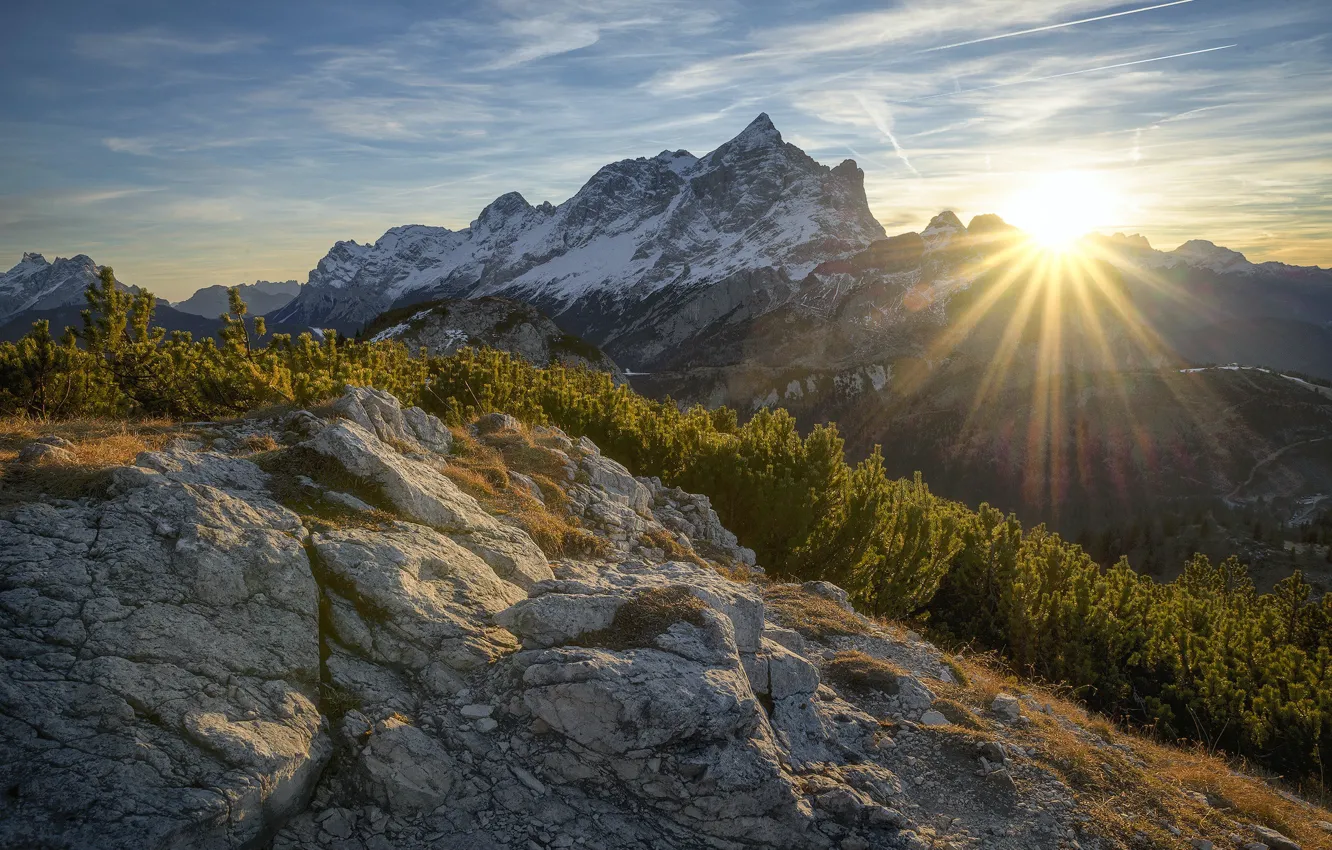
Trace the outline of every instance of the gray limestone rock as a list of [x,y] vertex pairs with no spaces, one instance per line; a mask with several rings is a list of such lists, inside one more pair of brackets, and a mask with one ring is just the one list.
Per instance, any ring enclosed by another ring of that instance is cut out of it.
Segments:
[[232,847],[256,843],[304,807],[331,749],[317,709],[319,668],[316,586],[301,542],[302,530],[297,517],[245,485],[262,481],[261,473],[245,461],[179,453],[142,456],[144,466],[119,470],[112,500],[86,508],[28,504],[0,515],[0,635],[4,671],[0,678],[0,784],[11,790],[0,803],[0,846],[23,846],[34,842],[99,848]]
[[351,473],[373,483],[403,516],[445,532],[486,561],[503,578],[525,588],[552,575],[545,556],[527,534],[518,528],[502,524],[483,510],[474,498],[464,493],[449,479],[427,463],[404,456],[360,426],[342,420],[301,445],[335,460]]

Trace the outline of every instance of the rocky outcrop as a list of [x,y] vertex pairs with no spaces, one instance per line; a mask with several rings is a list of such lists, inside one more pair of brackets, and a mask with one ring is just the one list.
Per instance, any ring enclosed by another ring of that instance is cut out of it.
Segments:
[[[309,412],[211,425],[207,444],[239,453],[259,435],[283,441],[261,463],[182,440],[111,473],[108,490],[96,498],[25,505],[0,511],[0,801],[0,845],[20,847],[165,848],[641,848],[999,848],[1114,847],[1089,830],[1072,790],[1046,768],[1025,732],[1048,723],[1096,748],[1115,746],[1047,713],[1029,698],[1000,693],[974,712],[947,698],[958,685],[937,648],[855,614],[845,591],[821,581],[792,586],[732,580],[753,557],[722,528],[706,499],[631,474],[586,439],[576,442],[554,429],[530,429],[563,463],[566,509],[608,543],[595,557],[547,559],[524,532],[489,512],[450,481],[440,422],[383,394],[353,389],[321,416]],[[478,438],[513,438],[517,420],[496,414],[473,424]],[[318,513],[335,491],[331,484],[359,483],[337,511]],[[269,461],[286,453],[302,473]],[[550,509],[565,509],[544,478]],[[1277,832],[1247,830],[1273,847]]]
[[419,407],[402,408],[398,400],[389,393],[366,387],[351,387],[333,405],[334,414],[355,422],[378,437],[382,441],[413,452],[430,451],[448,455],[452,444],[452,434],[438,418],[426,413]]
[[338,421],[301,446],[338,464],[353,476],[368,482],[382,493],[384,498],[406,518],[448,532],[453,539],[480,556],[506,579],[524,587],[551,576],[545,556],[528,535],[519,529],[500,523],[482,509],[475,499],[463,492],[427,460],[402,455],[354,422]]
[[250,463],[218,455],[172,452],[147,454],[115,475],[114,496],[103,503],[27,504],[0,518],[0,639],[3,643],[0,695],[0,782],[9,791],[0,802],[0,845],[120,848],[167,847],[238,847],[256,844],[305,807],[332,749],[318,706],[319,658],[316,585],[303,550],[301,521],[263,493],[263,475]]

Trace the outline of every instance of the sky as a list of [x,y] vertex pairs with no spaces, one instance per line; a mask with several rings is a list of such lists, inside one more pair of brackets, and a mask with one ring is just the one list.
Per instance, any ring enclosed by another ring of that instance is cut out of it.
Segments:
[[1332,4],[1322,0],[1185,0],[1124,4],[1090,0],[911,0],[907,2],[608,0],[504,0],[467,2],[151,2],[10,0],[0,19],[0,270],[34,250],[49,258],[85,253],[116,268],[118,278],[177,301],[202,285],[305,278],[336,240],[373,241],[389,227],[410,223],[462,228],[503,192],[519,191],[532,203],[567,200],[602,164],[670,149],[703,154],[735,135],[760,112],[767,112],[785,138],[829,166],[851,157],[864,169],[870,206],[889,234],[921,229],[936,212],[1013,214],[1033,202],[1027,187],[1087,174],[1110,193],[1096,208],[1097,229],[1144,233],[1160,249],[1201,237],[1261,259],[1332,267]]

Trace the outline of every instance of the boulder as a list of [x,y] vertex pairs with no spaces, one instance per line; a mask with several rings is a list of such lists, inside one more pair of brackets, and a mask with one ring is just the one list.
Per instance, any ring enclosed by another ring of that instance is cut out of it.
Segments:
[[1262,825],[1252,825],[1252,830],[1259,841],[1267,846],[1272,850],[1301,850],[1300,845],[1278,831]]
[[17,457],[18,462],[31,465],[54,464],[73,464],[77,462],[75,455],[66,448],[42,442],[32,442],[22,447],[19,451]]
[[333,405],[333,412],[338,416],[353,421],[385,442],[412,451],[431,451],[448,455],[452,442],[452,434],[439,419],[416,407],[403,409],[397,398],[387,392],[367,387],[350,387]]
[[687,588],[688,592],[730,619],[735,645],[740,653],[753,653],[760,648],[764,626],[762,598],[752,586],[730,582],[711,569],[687,562],[673,561],[657,565],[627,561],[582,574],[578,578],[546,581],[530,586],[528,599],[518,602],[512,611],[505,612],[497,619],[531,646],[546,647],[571,642],[583,633],[603,628],[609,624],[619,606],[635,592],[676,586]]
[[802,584],[802,589],[807,592],[830,600],[846,611],[854,613],[854,608],[849,600],[848,592],[832,583],[824,581],[807,581]]
[[440,742],[416,727],[396,717],[391,717],[375,725],[357,758],[356,781],[364,796],[397,815],[409,816],[431,811],[446,802],[457,779],[455,759]]
[[800,656],[780,644],[764,639],[763,652],[767,659],[769,679],[768,693],[776,700],[802,696],[807,698],[817,691],[820,680],[818,668]]
[[[441,662],[456,671],[476,670],[518,647],[510,634],[487,624],[488,618],[525,597],[523,589],[502,579],[480,557],[432,528],[401,522],[390,530],[342,529],[312,535],[311,543],[330,604],[331,637],[344,649],[369,662],[420,677],[428,676],[435,662]],[[339,683],[351,690],[362,690],[354,679]]]
[[991,704],[991,712],[1005,722],[1016,722],[1021,716],[1021,703],[1016,697],[1005,693],[1000,693],[995,696]]

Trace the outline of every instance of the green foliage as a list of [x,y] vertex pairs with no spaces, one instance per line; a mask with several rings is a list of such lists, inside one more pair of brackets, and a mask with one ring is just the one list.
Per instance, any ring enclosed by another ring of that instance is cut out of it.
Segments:
[[[501,352],[465,349],[448,358],[414,356],[398,342],[360,343],[333,334],[267,337],[261,321],[247,324],[245,306],[234,292],[217,338],[198,341],[151,327],[153,297],[119,291],[109,270],[89,293],[82,329],[55,340],[44,322],[20,341],[0,345],[0,413],[54,417],[145,415],[192,418],[232,415],[272,403],[310,405],[355,384],[379,387],[458,424],[497,410],[532,423],[557,425],[575,438],[586,435],[632,471],[708,495],[722,520],[777,578],[832,580],[847,589],[863,612],[924,619],[941,636],[1001,651],[1021,672],[1074,686],[1093,707],[1323,782],[1332,742],[1332,595],[1318,600],[1298,573],[1259,595],[1241,564],[1194,555],[1178,580],[1163,584],[1132,571],[1125,560],[1103,569],[1084,550],[1042,527],[1029,529],[985,504],[976,510],[933,496],[921,479],[891,480],[877,451],[854,467],[847,464],[837,428],[822,425],[803,437],[786,411],[764,410],[742,425],[733,410],[681,409],[670,400],[646,400],[602,373],[556,366],[541,369]],[[831,601],[797,590],[772,587],[767,602],[781,620],[813,637],[858,632],[862,623]]]
[[346,385],[370,385],[393,392],[413,404],[428,380],[429,363],[398,344],[357,345],[329,331],[320,342],[307,333],[294,340],[288,335],[276,335],[260,346],[266,332],[262,316],[247,320],[247,308],[234,288],[229,295],[229,313],[222,315],[218,339],[193,340],[189,333],[171,333],[152,325],[155,300],[150,292],[128,293],[117,287],[112,270],[105,267],[97,283],[88,289],[81,330],[68,329],[60,342],[52,339],[48,324],[40,321],[18,343],[0,343],[0,414],[24,413],[44,418],[91,416],[162,416],[180,419],[199,419],[240,414],[260,406],[277,403],[309,404],[339,393]]

